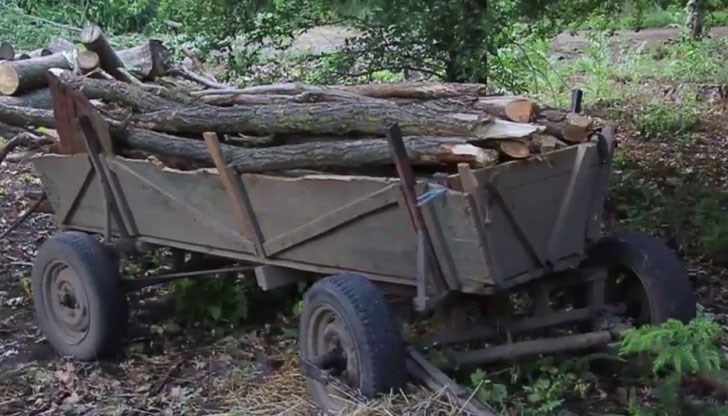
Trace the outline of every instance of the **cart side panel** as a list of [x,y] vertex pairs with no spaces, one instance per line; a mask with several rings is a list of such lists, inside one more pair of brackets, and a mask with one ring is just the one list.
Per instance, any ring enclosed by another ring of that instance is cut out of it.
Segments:
[[[396,180],[379,178],[326,175],[310,175],[294,178],[247,174],[241,175],[263,237],[266,253],[273,258],[310,263],[325,266],[410,279],[414,279],[416,264],[416,239],[411,221],[405,208],[400,205],[401,193]],[[458,203],[456,194],[443,199],[435,215],[443,230],[446,242],[442,255],[452,258],[456,267],[450,273],[455,279],[468,280],[463,285],[480,287],[490,283],[481,256],[476,255],[479,251],[479,242],[462,202]]]
[[585,145],[581,165],[576,165],[578,146],[547,154],[542,160],[533,159],[525,163],[510,163],[476,172],[482,185],[489,180],[498,194],[484,186],[491,221],[486,226],[486,239],[491,242],[491,270],[503,281],[525,275],[542,272],[544,263],[551,263],[557,269],[573,266],[583,253],[588,241],[597,237],[598,229],[591,226],[592,222],[600,217],[601,205],[595,203],[599,196],[598,179],[604,165],[600,165],[596,145]]

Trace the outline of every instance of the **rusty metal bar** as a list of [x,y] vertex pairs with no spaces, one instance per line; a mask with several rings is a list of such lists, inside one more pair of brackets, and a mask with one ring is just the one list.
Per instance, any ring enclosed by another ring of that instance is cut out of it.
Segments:
[[[442,274],[442,270],[435,252],[433,244],[421,211],[418,205],[415,187],[416,183],[407,151],[403,141],[402,134],[398,124],[394,123],[387,129],[386,134],[389,142],[392,155],[401,182],[404,199],[419,241],[423,246],[417,250],[424,250],[422,254],[426,257],[429,268],[433,276],[433,282],[437,289],[450,289]],[[427,278],[427,270],[418,266],[417,275],[418,285],[423,285]],[[418,297],[415,306],[420,311],[425,310],[428,299]]]
[[451,361],[458,367],[465,367],[503,361],[510,361],[541,354],[552,354],[569,351],[581,350],[606,345],[617,337],[612,331],[599,331],[581,334],[564,336],[555,338],[544,338],[491,347],[484,349],[457,353],[450,355]]

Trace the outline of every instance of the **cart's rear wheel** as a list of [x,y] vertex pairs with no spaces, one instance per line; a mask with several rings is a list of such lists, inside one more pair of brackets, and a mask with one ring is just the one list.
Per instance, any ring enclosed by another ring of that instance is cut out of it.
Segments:
[[126,297],[122,288],[117,264],[104,246],[90,235],[78,232],[63,232],[46,241],[39,250],[34,263],[32,274],[32,291],[37,322],[40,328],[56,351],[62,355],[69,355],[81,360],[90,360],[109,356],[117,352],[123,344],[128,310]]
[[[405,351],[402,336],[382,294],[374,284],[362,276],[348,274],[328,277],[315,283],[306,293],[300,325],[299,347],[301,358],[322,367],[338,381],[368,397],[395,390],[401,386],[405,377]],[[326,385],[319,381],[309,378],[307,382],[312,399],[324,411],[337,412],[345,407],[346,392],[341,392],[331,383]]]
[[649,234],[640,232],[628,232],[604,238],[591,247],[586,265],[607,268],[608,276],[603,295],[607,304],[623,304],[626,308],[626,315],[633,320],[636,325],[651,323],[658,324],[672,318],[687,322],[696,316],[696,302],[693,289],[685,268],[675,253],[659,240]]

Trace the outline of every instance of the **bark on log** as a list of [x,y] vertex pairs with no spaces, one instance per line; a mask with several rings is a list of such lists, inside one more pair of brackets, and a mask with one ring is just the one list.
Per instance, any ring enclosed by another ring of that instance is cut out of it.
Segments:
[[133,85],[115,80],[108,81],[78,76],[67,70],[51,69],[50,72],[59,79],[61,83],[72,89],[80,91],[89,99],[97,99],[109,103],[116,103],[130,108],[136,112],[149,112],[156,111],[167,108],[178,108],[177,103],[155,95]]
[[78,48],[75,45],[75,44],[61,37],[53,37],[49,42],[47,49],[54,53],[69,52]]
[[580,143],[587,139],[594,126],[594,120],[587,116],[576,114],[566,113],[550,109],[541,112],[535,122],[544,126],[546,133],[569,143]]
[[153,39],[141,45],[131,48],[122,50],[118,52],[118,57],[124,65],[126,69],[139,76],[140,80],[152,80],[164,75],[169,71],[169,52],[161,41]]
[[482,84],[441,83],[421,82],[410,82],[377,84],[317,86],[294,82],[256,86],[239,89],[231,89],[226,92],[233,94],[271,94],[294,95],[306,92],[316,92],[325,91],[335,94],[348,93],[349,96],[355,96],[385,99],[397,98],[404,99],[432,99],[453,98],[467,96],[480,96],[486,94],[487,86]]
[[51,68],[57,68],[70,69],[72,66],[67,56],[63,53],[58,53],[47,56],[14,62],[8,62],[0,63],[0,93],[7,95],[16,95],[39,88],[47,85],[47,71]]
[[486,117],[472,117],[472,115],[444,114],[415,106],[402,107],[390,102],[383,102],[340,103],[333,105],[325,103],[225,107],[201,106],[184,108],[177,110],[166,110],[139,115],[132,119],[142,127],[153,130],[168,132],[199,133],[210,131],[221,133],[240,133],[260,136],[270,134],[350,135],[381,135],[386,125],[397,121],[405,135],[431,135],[480,137],[482,131],[486,130],[491,120]]
[[0,60],[9,61],[13,61],[15,57],[15,50],[11,43],[5,42],[0,42]]
[[100,59],[97,53],[89,50],[85,50],[78,53],[76,60],[79,70],[81,74],[87,74],[100,66]]
[[490,96],[486,97],[479,97],[477,101],[473,104],[473,108],[501,117],[508,119],[515,122],[524,123],[530,122],[534,114],[534,103],[527,98],[515,96]]
[[107,72],[118,79],[124,79],[124,76],[116,69],[125,65],[109,43],[100,27],[96,25],[87,25],[80,34],[80,39],[85,48],[96,53],[99,57],[101,67]]
[[[222,144],[221,148],[226,162],[233,168],[241,172],[264,172],[295,169],[349,168],[377,165],[391,165],[392,161],[388,141],[384,139],[320,142],[252,149],[242,148]],[[469,144],[461,137],[404,137],[404,142],[413,164],[434,166],[448,164],[466,163],[482,166],[494,165],[497,160],[497,151],[480,148]],[[204,143],[141,129],[131,129],[126,132],[117,131],[114,135],[117,143],[125,147],[168,157],[183,159],[197,162],[210,163],[211,159]]]
[[52,104],[50,90],[47,88],[40,88],[24,94],[15,96],[0,96],[0,103],[10,106],[21,107],[27,107],[39,109],[52,109]]
[[48,127],[53,128],[55,123],[53,111],[49,110],[26,107],[20,107],[12,106],[0,103],[0,122],[15,126],[29,126]]

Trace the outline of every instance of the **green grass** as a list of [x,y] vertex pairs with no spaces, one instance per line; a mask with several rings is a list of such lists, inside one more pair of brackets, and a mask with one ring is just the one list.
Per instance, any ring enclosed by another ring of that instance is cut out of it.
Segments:
[[[578,28],[583,29],[633,30],[651,28],[680,27],[684,24],[686,15],[683,7],[672,5],[665,8],[653,6],[643,11],[641,17],[634,6],[627,6],[624,11],[615,17],[594,16]],[[706,15],[705,22],[707,26],[724,26],[728,25],[728,9],[724,9],[715,11]]]

